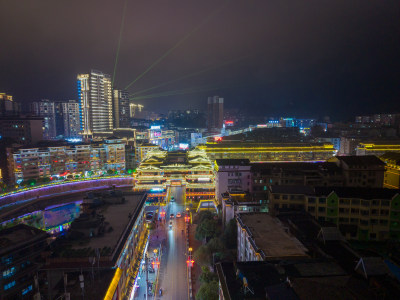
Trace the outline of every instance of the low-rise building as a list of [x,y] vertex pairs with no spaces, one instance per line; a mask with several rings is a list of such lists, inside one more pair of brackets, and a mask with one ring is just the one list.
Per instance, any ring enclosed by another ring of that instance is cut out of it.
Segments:
[[14,170],[14,182],[19,183],[26,180],[33,179],[37,179],[54,176],[58,177],[73,176],[81,175],[87,172],[94,174],[102,174],[110,171],[120,173],[125,173],[125,145],[120,140],[114,139],[104,140],[103,143],[83,145],[53,146],[49,147],[19,148],[12,153],[13,158],[9,162],[11,170]]
[[396,238],[400,236],[400,190],[377,188],[335,187],[315,187],[315,188],[303,186],[271,186],[269,189],[269,209],[272,213],[276,213],[280,210],[285,209],[291,209],[304,210],[312,215],[319,221],[328,221],[336,225],[347,239],[364,240],[386,240],[392,238]]
[[234,219],[236,214],[241,213],[264,212],[268,212],[268,207],[267,200],[259,200],[255,201],[251,194],[241,191],[233,191],[222,194],[221,207],[222,205],[222,222],[224,226],[231,220]]
[[337,156],[327,161],[331,162],[335,162],[342,170],[344,178],[344,186],[363,187],[383,188],[385,167],[385,163],[377,157],[373,155],[367,155],[365,156]]
[[266,213],[250,213],[242,214],[240,213],[236,215],[238,232],[237,251],[237,261],[263,261],[277,259],[289,259],[308,258],[307,249],[295,237],[290,235],[285,229],[279,220]]

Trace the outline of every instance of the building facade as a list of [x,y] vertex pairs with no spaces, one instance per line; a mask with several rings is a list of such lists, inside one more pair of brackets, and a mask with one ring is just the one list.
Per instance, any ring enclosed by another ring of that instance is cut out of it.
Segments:
[[14,182],[19,183],[31,179],[35,180],[48,177],[72,177],[84,175],[98,175],[110,173],[125,173],[125,144],[118,140],[107,140],[103,143],[88,145],[79,145],[39,148],[19,149],[13,152],[13,158],[10,163],[9,169],[14,170]]
[[318,144],[296,143],[266,143],[238,142],[220,142],[210,142],[204,145],[197,146],[197,148],[205,151],[212,162],[217,159],[248,159],[252,162],[287,161],[324,161],[336,155],[337,151],[334,149],[332,144]]
[[169,186],[184,186],[186,199],[189,201],[197,202],[203,199],[215,199],[215,186],[213,170],[211,163],[203,151],[194,149],[193,151],[175,151],[169,152],[161,150],[154,150],[148,153],[146,157],[141,163],[134,175],[134,190],[141,191],[147,191],[156,189],[165,191]]
[[113,107],[112,92],[111,79],[110,75],[104,74],[103,72],[95,70],[91,70],[90,74],[79,74],[77,77],[77,85],[79,101],[81,131],[84,136],[91,136],[93,133],[109,131],[113,129]]
[[0,137],[8,137],[14,139],[16,143],[23,144],[30,144],[38,142],[43,140],[43,118],[39,117],[8,116],[2,116],[0,119]]
[[207,127],[209,132],[217,132],[221,130],[223,126],[224,108],[223,109],[224,103],[224,99],[218,96],[211,96],[213,97],[208,97],[207,116]]
[[344,186],[363,187],[383,188],[385,167],[385,163],[377,157],[373,155],[369,155],[365,156],[337,156],[332,158],[327,161],[331,162],[335,162],[342,170],[344,178]]
[[398,190],[391,189],[375,188],[337,187],[321,187],[287,186],[271,186],[269,189],[269,209],[272,213],[276,213],[282,209],[286,209],[305,210],[313,216],[319,221],[328,221],[336,225],[347,239],[362,240],[386,240],[390,238],[397,238],[400,234],[400,194]]
[[0,115],[16,115],[20,113],[21,109],[20,103],[13,101],[13,96],[5,93],[0,93]]
[[44,139],[49,139],[47,140],[55,139],[56,137],[56,116],[55,103],[49,100],[45,99],[42,100],[37,102],[33,102],[32,105],[32,111],[35,115],[43,118],[43,135]]
[[216,197],[221,204],[222,198],[222,193],[237,191],[248,192],[252,190],[251,170],[250,161],[247,159],[217,159],[214,164],[215,180],[215,185]]
[[69,138],[74,138],[79,137],[80,129],[79,103],[77,101],[73,100],[69,100],[68,102],[61,102],[57,104],[61,106],[62,116],[62,118],[63,130],[61,131],[64,137]]
[[130,128],[130,113],[130,105],[129,94],[127,90],[114,89],[113,92],[113,110],[114,114],[113,118],[114,124],[114,128]]

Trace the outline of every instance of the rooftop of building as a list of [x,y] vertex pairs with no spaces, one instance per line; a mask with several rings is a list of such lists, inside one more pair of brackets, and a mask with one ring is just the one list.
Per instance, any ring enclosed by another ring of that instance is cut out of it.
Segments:
[[272,185],[268,187],[272,194],[273,193],[280,194],[289,194],[308,195],[313,195],[314,193],[314,188],[311,186],[290,185],[289,185]]
[[222,141],[215,143],[208,143],[197,147],[203,147],[207,150],[214,149],[221,149],[231,148],[231,150],[235,150],[237,148],[245,149],[258,148],[270,148],[274,150],[287,150],[291,149],[299,151],[303,149],[309,151],[314,148],[314,149],[330,151],[335,151],[332,144],[326,143],[312,143],[296,142],[298,143],[291,142],[285,143],[287,142],[274,142],[276,143],[268,142],[241,141]]
[[11,250],[22,246],[26,244],[32,244],[35,240],[40,239],[44,239],[48,237],[47,233],[39,229],[23,224],[19,224],[17,225],[0,231],[0,253],[6,253]]
[[370,166],[382,165],[383,166],[386,164],[376,156],[374,155],[366,155],[364,156],[336,156],[336,159],[345,163],[349,166],[351,167]]
[[368,200],[379,199],[383,199],[390,200],[398,194],[400,194],[400,190],[396,189],[378,188],[353,187],[352,187],[315,187],[314,190],[316,196],[327,196],[334,191],[340,198],[352,198]]
[[[293,261],[288,260],[284,261],[258,262],[224,262],[217,264],[217,273],[224,296],[229,295],[230,299],[234,300],[239,299],[268,299],[272,300],[279,299],[337,299],[352,298],[353,291],[358,289],[360,286],[367,290],[368,286],[362,281],[355,281],[351,282],[351,278],[338,264],[331,260],[323,259],[306,259]],[[245,294],[244,282],[243,277],[252,292],[248,291]],[[366,294],[366,299],[369,299],[367,291],[359,294],[360,296]]]
[[250,160],[248,159],[216,159],[215,161],[216,165],[221,166],[249,166],[250,164]]
[[252,246],[256,251],[260,251],[264,260],[266,259],[296,257],[307,257],[306,253],[307,249],[294,237],[285,232],[282,223],[277,219],[265,213],[249,213],[245,214],[238,214],[237,219],[239,223],[248,233],[254,243]]
[[398,152],[387,152],[380,156],[380,159],[386,163],[390,162],[390,163],[398,165],[400,165],[400,153]]
[[341,170],[335,163],[331,162],[263,162],[261,163],[251,163],[251,170],[254,172],[261,172],[274,169],[290,170],[313,171],[323,170],[330,171],[335,171],[337,172]]
[[232,190],[229,192],[222,193],[222,195],[223,199],[229,202],[234,202],[235,204],[247,202],[253,202],[253,198],[251,194],[248,192],[240,190]]
[[[100,254],[104,257],[108,256],[112,258],[110,261],[114,259],[119,253],[127,237],[128,227],[132,226],[137,217],[141,207],[144,203],[145,193],[129,192],[130,193],[118,194],[113,197],[107,194],[106,200],[100,205],[95,205],[95,209],[90,213],[83,214],[72,222],[70,231],[67,236],[67,238],[60,243],[61,247],[54,253],[54,257],[59,258],[85,257],[90,256],[93,249],[99,249],[104,251]],[[94,236],[90,237],[89,231],[94,232]],[[104,230],[100,234],[100,228]],[[97,200],[92,200],[95,204]],[[55,262],[62,261],[56,259]],[[68,248],[63,246],[67,244]],[[104,223],[105,227],[102,227]]]
[[316,186],[316,187],[297,185],[271,185],[269,189],[271,193],[284,194],[288,194],[307,195],[312,196],[325,197],[334,192],[341,198],[351,198],[368,200],[381,199],[386,200],[384,199],[390,200],[398,194],[400,194],[400,190],[396,189],[379,188],[357,187],[348,187],[340,186],[326,187]]

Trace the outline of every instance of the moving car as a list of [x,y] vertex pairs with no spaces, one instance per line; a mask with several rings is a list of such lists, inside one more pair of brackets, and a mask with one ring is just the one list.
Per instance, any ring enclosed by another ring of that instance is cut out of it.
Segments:
[[174,219],[174,214],[170,214],[170,219]]
[[175,202],[175,200],[174,196],[171,196],[170,200],[171,202]]
[[172,229],[172,226],[173,224],[171,220],[169,223],[169,229]]
[[179,211],[176,215],[176,218],[180,218],[181,217],[181,213]]

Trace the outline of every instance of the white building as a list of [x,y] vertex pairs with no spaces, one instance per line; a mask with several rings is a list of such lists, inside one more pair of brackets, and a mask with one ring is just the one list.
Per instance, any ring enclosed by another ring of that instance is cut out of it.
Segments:
[[216,197],[220,204],[222,199],[222,193],[230,192],[235,191],[241,191],[248,192],[252,190],[251,169],[250,163],[249,159],[216,159],[214,167],[215,176],[216,192]]
[[105,74],[100,71],[92,70],[90,74],[79,74],[77,77],[77,84],[80,109],[80,119],[82,134],[85,136],[89,136],[95,133],[105,132],[113,129],[113,109],[112,92],[111,79],[110,75]]

